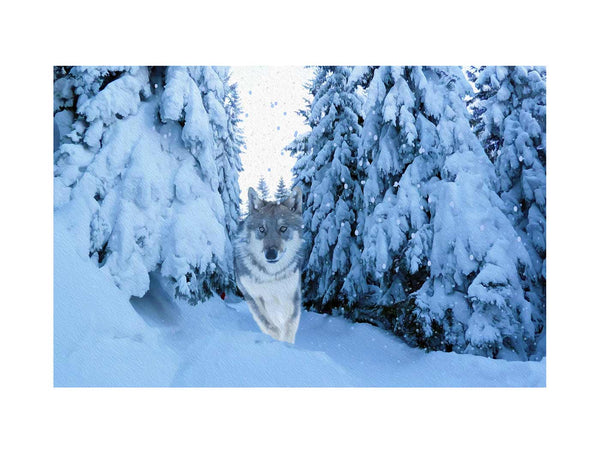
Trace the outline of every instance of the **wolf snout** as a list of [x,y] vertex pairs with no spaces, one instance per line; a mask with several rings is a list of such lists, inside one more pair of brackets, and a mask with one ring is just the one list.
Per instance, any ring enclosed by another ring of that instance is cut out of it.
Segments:
[[265,258],[266,258],[268,262],[276,262],[278,258],[278,252],[276,248],[271,248],[273,247],[269,248],[265,251]]

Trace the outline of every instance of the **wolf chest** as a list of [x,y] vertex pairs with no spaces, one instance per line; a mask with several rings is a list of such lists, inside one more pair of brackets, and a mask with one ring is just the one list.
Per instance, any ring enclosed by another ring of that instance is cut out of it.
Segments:
[[239,279],[244,288],[255,301],[262,314],[278,328],[283,328],[286,323],[293,314],[295,307],[294,303],[300,284],[300,272],[296,271],[284,278],[259,282],[252,278],[247,276],[243,276]]

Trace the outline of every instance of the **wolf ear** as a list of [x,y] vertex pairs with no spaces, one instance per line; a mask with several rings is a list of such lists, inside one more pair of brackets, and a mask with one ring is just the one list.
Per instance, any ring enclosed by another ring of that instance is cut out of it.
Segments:
[[257,210],[263,206],[264,206],[264,201],[258,197],[258,196],[255,190],[254,190],[251,186],[248,191],[248,197],[249,211],[256,210]]
[[296,186],[288,198],[284,201],[284,205],[288,207],[292,211],[298,213],[302,213],[302,192],[300,187]]

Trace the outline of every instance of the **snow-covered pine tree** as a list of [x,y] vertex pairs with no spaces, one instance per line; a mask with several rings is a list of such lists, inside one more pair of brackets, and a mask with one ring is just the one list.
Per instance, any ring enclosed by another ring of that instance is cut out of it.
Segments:
[[149,287],[149,272],[156,272],[175,295],[193,303],[232,285],[232,250],[230,240],[230,228],[237,220],[236,198],[240,194],[237,184],[241,138],[237,125],[239,109],[236,103],[235,87],[228,84],[228,72],[225,68],[191,67],[61,67],[54,70],[55,122],[59,129],[60,145],[55,154],[55,210],[72,218],[73,232],[79,237],[79,253],[92,257],[120,288],[131,295],[142,296]]
[[289,192],[285,184],[283,177],[280,177],[275,194],[274,193],[275,201],[280,202],[284,200],[289,196]]
[[196,67],[192,69],[199,72],[196,77],[199,86],[203,95],[203,101],[209,117],[215,139],[216,147],[215,158],[218,170],[219,190],[223,199],[226,215],[226,225],[228,232],[236,232],[238,219],[240,212],[240,190],[238,182],[238,175],[242,168],[240,157],[241,149],[244,143],[240,125],[242,112],[237,87],[229,81],[230,76],[229,69],[225,67]]
[[[491,94],[488,92],[478,90],[476,86],[476,81],[481,71],[485,69],[486,66],[469,66],[463,69],[467,78],[474,90],[474,94],[468,94],[466,100],[467,108],[471,115],[470,123],[473,131],[479,137],[483,129],[483,124],[482,117],[485,110],[482,104],[489,96]],[[498,141],[490,139],[483,142],[482,144],[486,153],[492,159],[498,148]]]
[[360,255],[359,239],[355,233],[362,203],[362,193],[358,168],[356,161],[359,143],[361,99],[349,81],[352,71],[349,67],[321,67],[316,70],[314,79],[309,88],[313,99],[304,114],[312,131],[300,137],[288,147],[298,158],[293,171],[295,175],[294,183],[303,189],[305,208],[303,213],[306,245],[309,250],[307,265],[303,274],[303,292],[306,306],[329,312],[342,308],[355,293],[361,280],[355,278],[351,272],[353,262],[359,261]]
[[493,149],[490,153],[499,182],[499,192],[503,202],[504,212],[511,220],[530,254],[537,276],[527,279],[526,296],[536,306],[534,318],[538,333],[544,328],[545,317],[546,199],[546,67],[502,66],[490,67],[481,69],[475,82],[478,89],[478,100],[483,110],[478,129],[480,138],[486,148]]
[[257,188],[259,197],[263,200],[269,200],[270,195],[269,188],[264,178],[261,174]]
[[[363,241],[362,256],[365,283],[364,292],[368,294],[361,297],[354,308],[354,315],[357,319],[364,320],[390,328],[396,323],[399,314],[398,307],[410,292],[423,283],[425,272],[422,268],[407,276],[403,259],[407,244],[406,233],[401,226],[407,219],[400,213],[395,197],[398,191],[399,182],[406,167],[414,158],[414,146],[417,135],[411,108],[414,108],[414,99],[404,78],[404,69],[397,67],[372,68],[362,77],[364,85],[367,89],[363,112],[364,120],[358,156],[358,166],[364,169],[365,176],[361,183],[363,187],[363,208],[365,219],[361,231]],[[428,228],[424,227],[418,232],[422,240],[427,238]]]
[[464,98],[472,90],[458,67],[379,67],[374,73],[368,87],[361,147],[361,162],[368,167],[364,193],[365,220],[362,255],[367,273],[366,281],[380,289],[382,305],[396,305],[395,331],[420,346],[436,350],[450,350],[493,356],[524,359],[534,350],[533,306],[524,295],[522,278],[534,276],[532,264],[523,244],[502,209],[502,202],[495,193],[496,179],[492,166],[471,128]]
[[[217,166],[219,186],[218,190],[221,195],[225,212],[225,223],[228,236],[232,236],[237,232],[238,220],[240,213],[240,190],[238,182],[238,176],[242,168],[240,157],[241,148],[244,144],[240,125],[242,112],[236,85],[232,85],[229,80],[230,76],[229,69],[225,67],[213,67],[207,66],[192,68],[197,73],[195,77],[203,95],[203,103],[209,116],[215,142],[215,161]],[[228,238],[226,253],[232,252],[230,240]],[[227,273],[233,273],[233,266],[227,266]],[[228,259],[227,263],[232,264],[232,260]]]

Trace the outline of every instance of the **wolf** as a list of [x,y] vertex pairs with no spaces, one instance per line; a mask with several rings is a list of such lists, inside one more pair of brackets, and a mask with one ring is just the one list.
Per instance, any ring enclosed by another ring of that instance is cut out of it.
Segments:
[[259,198],[255,190],[251,187],[248,192],[249,208],[248,216],[240,225],[235,243],[235,272],[237,284],[245,299],[252,315],[262,332],[280,341],[294,343],[300,319],[301,307],[301,268],[304,258],[304,243],[302,237],[302,192],[297,186],[286,200],[279,202],[265,201]]

